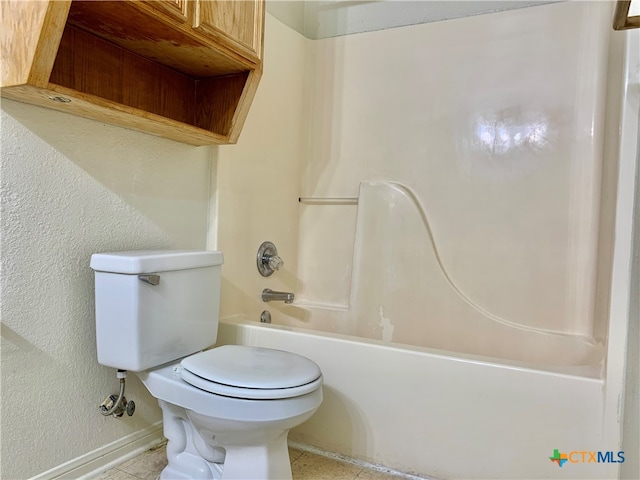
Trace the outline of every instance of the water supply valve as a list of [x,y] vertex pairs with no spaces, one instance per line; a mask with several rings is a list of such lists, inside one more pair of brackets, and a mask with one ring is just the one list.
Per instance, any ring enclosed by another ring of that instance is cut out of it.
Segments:
[[118,418],[123,416],[126,411],[128,416],[132,416],[135,411],[135,402],[132,400],[127,402],[126,397],[123,397],[119,404],[116,407],[116,403],[118,399],[118,395],[112,394],[106,398],[100,406],[101,413],[106,416],[110,410],[112,415]]
[[117,370],[117,377],[120,383],[120,390],[118,395],[112,394],[107,397],[99,406],[99,410],[102,415],[105,416],[113,415],[115,417],[122,417],[126,411],[128,416],[132,416],[135,411],[135,403],[132,401],[127,402],[127,401],[124,395],[125,387],[125,380],[127,373],[125,370]]

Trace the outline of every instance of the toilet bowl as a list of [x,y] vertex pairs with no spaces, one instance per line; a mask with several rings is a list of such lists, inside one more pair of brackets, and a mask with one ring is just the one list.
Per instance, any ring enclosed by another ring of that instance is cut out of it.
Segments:
[[[307,420],[318,408],[322,402],[321,373],[315,364],[302,357],[283,351],[239,346],[223,346],[188,357],[182,361],[137,373],[152,395],[158,399],[163,412],[164,435],[169,441],[167,448],[168,465],[161,475],[160,479],[208,479],[217,478],[234,479],[291,478],[287,441],[288,430]],[[200,373],[228,383],[219,383],[200,376],[187,369],[186,364]],[[296,372],[288,371],[292,365],[298,367]],[[255,374],[266,368],[265,375]],[[257,370],[254,361],[262,362]]]
[[[220,252],[147,251],[94,254],[90,265],[96,272],[96,326],[99,363],[120,369],[134,371],[162,408],[164,435],[168,439],[167,450],[168,465],[161,474],[160,479],[291,479],[291,472],[287,444],[288,430],[309,419],[322,403],[322,373],[314,362],[300,355],[273,349],[231,345],[202,350],[214,342],[217,335],[221,256]],[[121,332],[135,332],[125,336]]]

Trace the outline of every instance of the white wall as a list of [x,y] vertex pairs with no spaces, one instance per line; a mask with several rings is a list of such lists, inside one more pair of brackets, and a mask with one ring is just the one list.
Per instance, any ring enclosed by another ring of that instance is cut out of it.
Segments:
[[[624,407],[622,448],[626,452],[640,452],[640,208],[635,208],[633,258],[631,268],[629,323],[627,346]],[[621,467],[621,479],[634,480],[640,478],[640,457],[631,453],[628,459]],[[636,165],[636,197],[635,204],[640,206],[640,149],[638,147]],[[640,146],[640,129],[639,131],[638,145]],[[637,125],[640,125],[640,111]]]
[[133,374],[127,380],[127,398],[137,401],[136,415],[117,419],[100,415],[96,406],[109,394],[118,392],[114,369],[99,366],[96,360],[93,302],[93,271],[88,267],[92,252],[146,248],[204,248],[207,228],[211,147],[193,147],[45,109],[2,100],[1,240],[2,388],[2,479],[24,479],[48,470],[154,424],[162,418],[157,404]]
[[[635,207],[632,232],[618,230],[618,235],[628,233],[631,241],[631,260],[629,284],[628,329],[627,333],[625,386],[622,447],[624,451],[630,452],[628,460],[622,465],[620,478],[631,480],[640,478],[640,456],[634,453],[640,451],[640,30],[633,30],[625,33],[627,45],[627,58],[628,76],[626,80],[626,101],[623,107],[621,158],[625,163],[632,164],[635,155]],[[633,176],[632,169],[624,170],[629,176]],[[640,5],[637,5],[635,14],[640,14]]]
[[[224,252],[221,317],[243,313],[255,320],[259,319],[260,312],[267,307],[273,311],[284,308],[282,303],[264,304],[259,296],[263,288],[294,291],[297,281],[298,204],[300,172],[305,145],[303,113],[304,103],[304,79],[308,40],[268,14],[266,20],[264,74],[238,144],[219,148],[216,174],[217,210],[218,229],[217,239],[210,234],[209,248],[217,247]],[[256,256],[259,245],[266,240],[274,242],[285,264],[278,273],[268,278],[260,277],[256,265]]]

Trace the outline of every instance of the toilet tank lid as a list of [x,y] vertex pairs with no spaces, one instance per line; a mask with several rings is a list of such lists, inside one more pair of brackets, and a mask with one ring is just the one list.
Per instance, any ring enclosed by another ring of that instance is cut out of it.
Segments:
[[104,272],[128,274],[155,273],[165,271],[172,271],[222,265],[223,259],[222,252],[214,251],[155,250],[147,250],[143,251],[131,251],[98,253],[92,255],[90,265],[93,270]]

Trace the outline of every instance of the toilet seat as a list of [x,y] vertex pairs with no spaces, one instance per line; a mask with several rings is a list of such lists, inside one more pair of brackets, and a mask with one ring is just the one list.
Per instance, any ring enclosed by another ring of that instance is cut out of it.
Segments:
[[230,397],[248,399],[274,399],[291,398],[309,393],[319,388],[322,382],[322,375],[319,367],[308,358],[289,352],[266,348],[230,345],[226,345],[193,355],[182,360],[180,376],[186,382],[207,392]]

